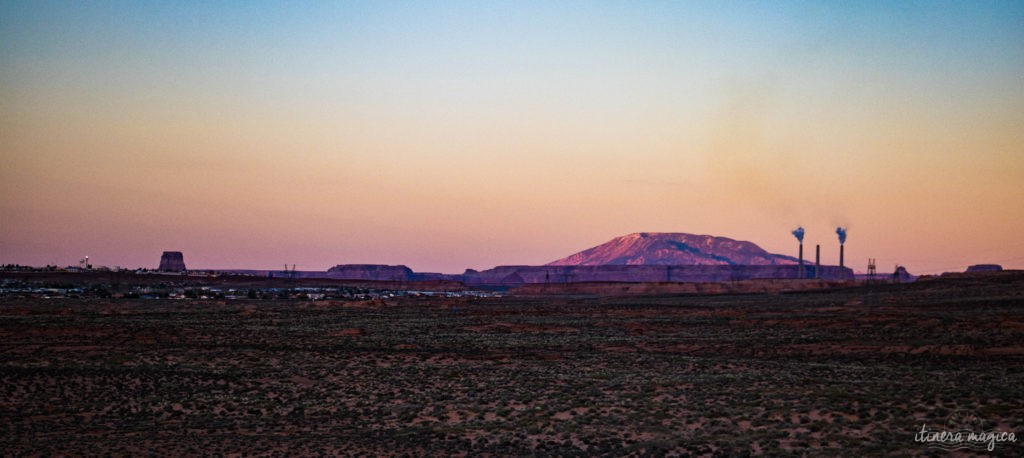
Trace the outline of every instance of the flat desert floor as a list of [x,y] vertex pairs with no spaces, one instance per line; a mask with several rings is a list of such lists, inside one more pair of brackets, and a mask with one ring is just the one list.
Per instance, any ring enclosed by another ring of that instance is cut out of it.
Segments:
[[[955,411],[971,410],[988,428],[1024,433],[1024,280],[1019,273],[790,294],[612,297],[409,298],[364,302],[34,299],[3,298],[0,302],[0,447],[7,455],[444,455],[709,455],[808,454],[813,456],[950,455],[914,440],[921,427],[940,428]],[[1024,449],[1020,438],[979,454],[1020,457]]]

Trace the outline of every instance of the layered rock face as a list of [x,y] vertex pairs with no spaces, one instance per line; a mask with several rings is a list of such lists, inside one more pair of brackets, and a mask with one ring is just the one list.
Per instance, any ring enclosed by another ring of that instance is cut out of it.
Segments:
[[[337,265],[326,272],[325,278],[372,281],[418,281],[435,280],[458,281],[470,286],[512,287],[531,284],[561,284],[589,282],[719,282],[761,279],[799,279],[799,265],[773,265],[751,266],[723,265],[673,266],[648,265],[558,266],[500,266],[483,271],[468,270],[462,275],[446,275],[430,273],[416,273],[404,265],[395,266],[359,264],[355,265]],[[853,272],[848,268],[833,266],[821,266],[819,278],[828,281],[853,280]],[[804,265],[803,278],[815,278],[814,265]]]
[[389,266],[391,265],[365,264],[347,264],[343,265],[337,265],[327,270],[327,278],[350,280],[387,281],[409,281],[413,280],[414,273],[411,269],[403,265]]
[[608,242],[547,264],[549,266],[643,265],[689,265],[740,265],[753,266],[798,264],[798,260],[792,257],[769,253],[753,243],[721,237],[680,233],[644,233],[630,234],[613,239]]
[[[794,279],[801,278],[798,265],[691,265],[687,266],[673,265],[611,265],[589,266],[502,266],[482,271],[467,271],[461,280],[468,285],[509,286],[544,283],[613,282],[716,282],[758,279]],[[854,276],[852,269],[836,266],[820,266],[817,278],[824,280],[852,280]],[[814,265],[805,265],[803,278],[815,278]]]
[[158,269],[159,271],[174,272],[181,272],[186,270],[185,264],[184,264],[182,252],[174,251],[164,251],[161,257],[160,264]]

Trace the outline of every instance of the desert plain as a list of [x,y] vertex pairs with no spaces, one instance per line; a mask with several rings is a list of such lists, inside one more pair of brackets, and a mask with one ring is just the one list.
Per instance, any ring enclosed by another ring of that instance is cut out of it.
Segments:
[[[819,290],[747,294],[648,294],[628,296],[567,294],[491,297],[404,296],[346,300],[252,299],[43,298],[6,295],[0,301],[0,449],[13,456],[87,455],[262,456],[328,455],[459,456],[557,455],[745,456],[751,455],[868,456],[948,456],[952,453],[914,440],[923,425],[938,429],[954,411],[974,411],[987,427],[1024,434],[1024,272],[1010,272],[926,278],[910,285],[870,284]],[[1024,450],[1019,440],[988,451],[959,451],[990,456],[1020,456]]]

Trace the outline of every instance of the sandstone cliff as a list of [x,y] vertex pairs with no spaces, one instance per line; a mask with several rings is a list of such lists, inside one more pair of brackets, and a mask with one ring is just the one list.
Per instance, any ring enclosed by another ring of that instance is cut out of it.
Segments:
[[402,265],[391,266],[389,265],[365,264],[345,264],[335,266],[327,270],[327,277],[336,279],[355,280],[388,281],[409,281],[413,279],[414,275],[413,271],[406,266]]

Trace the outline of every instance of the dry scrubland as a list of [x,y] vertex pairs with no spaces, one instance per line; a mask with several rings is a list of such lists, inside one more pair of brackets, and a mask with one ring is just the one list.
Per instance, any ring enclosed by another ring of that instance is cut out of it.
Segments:
[[[110,300],[4,300],[0,310],[0,448],[9,454],[160,454],[347,454],[470,455],[674,453],[680,455],[808,452],[813,455],[929,454],[913,437],[923,424],[938,427],[954,409],[972,409],[993,426],[1024,433],[1024,278],[1014,274],[925,281],[910,285],[792,294],[607,298],[405,299],[390,303],[229,302]],[[1020,442],[996,448],[996,455],[1021,456]]]

